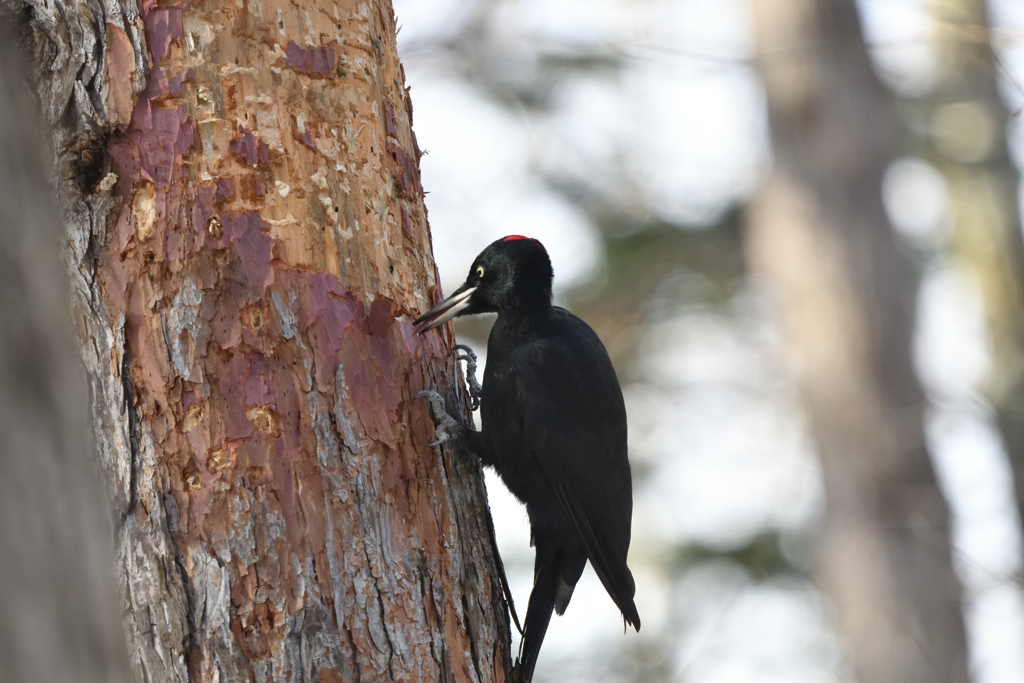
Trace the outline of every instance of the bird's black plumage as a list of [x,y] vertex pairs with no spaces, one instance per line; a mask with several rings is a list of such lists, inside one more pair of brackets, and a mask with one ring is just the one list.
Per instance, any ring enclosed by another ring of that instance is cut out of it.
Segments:
[[475,260],[466,281],[454,294],[415,322],[421,334],[456,316],[487,312],[499,313],[488,340],[488,354],[481,399],[482,431],[456,426],[454,435],[464,447],[496,470],[512,493],[526,505],[536,554],[534,584],[527,610],[520,668],[521,681],[529,681],[553,610],[563,613],[588,560],[627,622],[639,630],[640,620],[633,600],[635,585],[626,563],[632,511],[631,475],[627,456],[626,414],[621,390],[608,354],[595,332],[575,315],[551,304],[552,269],[548,255],[539,241],[512,235],[489,245]]

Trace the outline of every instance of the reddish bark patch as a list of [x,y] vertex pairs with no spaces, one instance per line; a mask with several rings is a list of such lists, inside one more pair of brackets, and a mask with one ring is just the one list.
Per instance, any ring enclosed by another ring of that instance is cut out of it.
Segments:
[[232,250],[237,254],[241,268],[237,278],[238,282],[245,283],[251,291],[261,296],[263,291],[273,281],[273,271],[271,265],[271,250],[273,239],[263,234],[263,222],[258,213],[248,212],[236,215],[221,215],[220,220],[224,228],[225,237],[229,240]]
[[264,187],[260,179],[252,175],[238,177],[236,187],[240,198],[248,200],[257,200],[264,196]]
[[221,178],[216,181],[216,193],[214,201],[219,202],[230,200],[235,194],[235,189],[234,180],[231,178]]
[[350,395],[361,422],[370,438],[384,443],[390,447],[395,447],[395,436],[391,425],[395,418],[395,410],[400,399],[400,392],[377,364],[370,361],[373,353],[367,336],[359,334],[345,335],[340,355]]
[[388,334],[394,322],[394,305],[390,302],[384,299],[377,299],[371,305],[371,309],[367,321],[370,334],[376,337],[383,337]]
[[150,8],[144,14],[144,19],[148,42],[154,63],[158,62],[167,55],[172,40],[180,41],[183,35],[182,13],[183,7],[167,7],[165,8]]
[[269,159],[269,150],[267,146],[253,134],[240,125],[238,128],[239,137],[232,140],[229,144],[230,151],[243,159],[251,166],[255,166],[259,163],[266,163]]
[[[137,147],[130,138],[119,138],[108,144],[108,155],[111,160],[112,169],[118,176],[117,189],[122,198],[122,204],[115,219],[113,233],[115,247],[118,253],[122,253],[128,245],[134,233],[135,225],[130,202],[133,187],[141,178],[142,171]],[[118,286],[118,291],[124,292],[123,287]]]
[[138,153],[135,145],[129,138],[119,137],[110,142],[107,149],[108,155],[111,159],[112,169],[118,176],[117,189],[124,197],[130,192],[132,185],[140,179],[141,169]]
[[216,375],[218,382],[216,395],[210,400],[221,419],[224,431],[220,438],[227,439],[242,439],[253,435],[254,429],[245,412],[247,383],[254,374],[253,365],[255,364],[265,370],[265,366],[259,353],[231,353],[223,364],[215,362],[210,369],[218,371]]
[[325,273],[315,273],[307,276],[309,301],[308,324],[310,328],[318,324],[323,333],[320,338],[327,344],[321,344],[321,348],[333,357],[341,346],[341,339],[345,329],[354,321],[364,316],[363,306],[355,297],[343,287],[336,277]]
[[244,404],[249,405],[275,405],[273,389],[270,379],[270,369],[261,353],[252,354],[244,384]]
[[181,94],[181,87],[183,83],[194,80],[195,76],[195,71],[192,67],[187,70],[178,72],[175,76],[168,81],[168,90],[169,94],[176,96]]
[[401,212],[402,216],[402,224],[405,235],[411,238],[413,237],[412,226],[413,228],[410,214],[406,207],[402,206]]
[[352,330],[360,332],[345,335],[340,354],[351,398],[361,422],[370,437],[393,448],[398,444],[392,427],[397,421],[397,410],[402,401],[403,390],[408,381],[408,373],[402,362],[396,362],[396,355],[404,359],[408,351],[400,327],[395,324],[393,303],[378,298],[371,306],[370,314]]
[[403,150],[392,143],[387,143],[387,149],[391,158],[398,165],[395,171],[400,183],[402,196],[411,199],[419,197],[422,193],[422,187],[419,174],[419,170],[415,161]]
[[321,668],[319,671],[319,676],[322,683],[343,683],[343,679],[340,673],[336,669],[326,668]]
[[[213,183],[203,183],[192,186],[191,217],[196,247],[202,248],[208,236],[219,239],[219,235],[211,235],[211,220],[215,216],[213,206],[217,189]],[[219,224],[219,218],[216,223]]]
[[320,47],[304,48],[290,41],[286,53],[286,66],[311,75],[325,76],[334,73],[337,66],[337,57],[334,48]]
[[149,99],[142,99],[137,106],[133,114],[131,136],[137,148],[142,177],[153,182],[160,189],[166,188],[175,179],[181,176],[182,157],[194,146],[197,140],[194,121],[189,117],[183,107],[151,107]]

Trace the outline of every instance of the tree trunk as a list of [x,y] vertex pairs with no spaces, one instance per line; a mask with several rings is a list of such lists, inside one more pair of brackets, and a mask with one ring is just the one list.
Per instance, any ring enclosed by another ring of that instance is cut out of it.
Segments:
[[917,276],[894,237],[882,206],[881,184],[898,128],[891,96],[875,78],[863,43],[855,3],[829,0],[759,0],[754,3],[760,66],[766,88],[776,168],[752,212],[748,247],[751,262],[779,291],[790,345],[794,349],[812,432],[823,466],[827,503],[817,573],[822,587],[833,602],[858,681],[862,683],[966,683],[968,677],[959,585],[951,565],[947,507],[937,487],[923,436],[924,398],[910,360]]
[[127,655],[120,626],[112,567],[113,550],[103,515],[102,493],[88,445],[88,401],[84,374],[75,349],[68,290],[60,259],[60,228],[47,180],[42,131],[36,126],[32,100],[8,24],[0,22],[0,305],[0,475],[0,683],[43,682],[110,683],[128,681]]
[[275,0],[143,3],[35,0],[13,9],[27,22],[43,106],[60,152],[58,190],[68,230],[68,262],[92,392],[100,457],[117,517],[120,565],[132,660],[139,681],[374,680],[501,681],[510,665],[508,621],[488,532],[488,514],[479,466],[430,450],[433,427],[425,407],[411,397],[431,384],[456,397],[449,334],[415,337],[409,320],[439,299],[404,76],[395,51],[395,25],[390,3],[310,0],[301,6]]
[[953,229],[953,251],[958,264],[976,276],[984,300],[987,324],[992,343],[992,365],[987,384],[987,396],[995,408],[1006,451],[1013,470],[1018,511],[1024,520],[1024,252],[1018,200],[1019,174],[1009,155],[1006,137],[1008,115],[997,89],[997,67],[990,42],[984,0],[933,0],[932,5],[936,20],[939,63],[937,84],[924,102],[926,119],[933,122],[928,157],[943,173],[950,188],[950,218]]

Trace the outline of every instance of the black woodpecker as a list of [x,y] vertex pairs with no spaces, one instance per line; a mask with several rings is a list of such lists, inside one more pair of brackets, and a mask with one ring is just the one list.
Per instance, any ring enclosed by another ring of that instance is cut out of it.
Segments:
[[607,351],[594,331],[578,317],[551,303],[553,271],[547,252],[538,240],[515,235],[494,241],[474,261],[464,284],[414,323],[420,335],[457,316],[491,312],[498,314],[488,340],[487,361],[479,397],[482,423],[480,432],[459,424],[445,412],[443,400],[434,392],[420,392],[430,400],[437,421],[436,444],[451,438],[498,473],[510,491],[526,506],[536,553],[533,589],[529,600],[518,667],[520,680],[529,683],[553,610],[563,615],[588,559],[627,623],[640,630],[640,619],[634,602],[635,584],[626,562],[631,530],[632,497],[625,408],[621,390]]

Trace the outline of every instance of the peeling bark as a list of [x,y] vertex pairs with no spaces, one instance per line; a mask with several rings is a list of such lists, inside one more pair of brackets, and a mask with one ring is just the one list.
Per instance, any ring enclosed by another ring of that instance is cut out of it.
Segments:
[[223,2],[142,4],[46,0],[9,8],[25,17],[45,116],[53,126],[60,172],[57,185],[68,229],[67,262],[74,286],[83,354],[90,377],[101,461],[119,519],[119,555],[132,659],[139,681],[206,681],[503,680],[510,664],[508,621],[487,532],[487,510],[479,467],[427,449],[433,427],[425,409],[410,398],[430,385],[456,396],[449,336],[414,337],[410,319],[439,299],[404,75],[395,53],[395,22],[389,2]]

